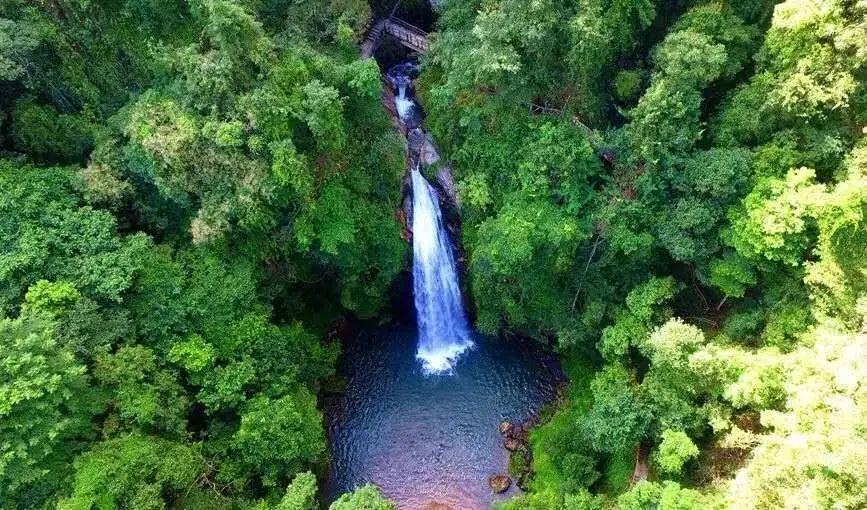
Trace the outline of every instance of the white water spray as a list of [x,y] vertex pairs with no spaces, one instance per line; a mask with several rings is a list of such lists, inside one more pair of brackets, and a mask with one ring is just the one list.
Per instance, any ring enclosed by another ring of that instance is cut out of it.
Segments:
[[412,172],[413,206],[413,266],[414,294],[419,336],[416,357],[422,362],[423,370],[430,374],[450,372],[459,356],[473,345],[463,307],[452,249],[444,225],[437,197],[433,189],[416,168],[415,168]]
[[400,119],[406,121],[410,116],[414,108],[414,101],[406,97],[406,85],[399,85],[398,89],[399,93],[395,98],[395,105]]

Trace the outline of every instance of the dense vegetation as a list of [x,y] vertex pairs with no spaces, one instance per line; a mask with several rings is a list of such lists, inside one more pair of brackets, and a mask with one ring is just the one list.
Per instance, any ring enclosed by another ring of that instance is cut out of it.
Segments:
[[[574,381],[561,409],[532,435],[535,475],[528,494],[503,506],[510,509],[598,508],[615,503],[621,508],[863,508],[867,503],[867,392],[867,338],[865,334],[867,247],[867,4],[841,0],[717,1],[590,0],[496,1],[453,0],[444,2],[435,44],[425,59],[423,99],[435,137],[455,163],[478,327],[493,332],[505,327],[552,343],[561,352]],[[649,479],[629,486],[639,444],[649,455]],[[531,103],[558,110],[535,115]]]
[[[534,476],[525,494],[502,505],[508,509],[864,508],[867,504],[867,228],[867,4],[852,0],[443,0],[419,86],[427,125],[456,170],[470,291],[480,330],[529,335],[557,349],[572,380],[563,400],[531,437]],[[328,459],[317,395],[332,379],[339,348],[331,328],[342,316],[383,317],[394,281],[409,261],[397,218],[405,149],[380,103],[380,71],[373,60],[359,60],[357,47],[372,14],[364,0],[0,0],[0,509],[318,509],[317,478]],[[367,485],[331,504],[337,510],[395,508]],[[649,477],[630,485],[633,469],[647,457]]]
[[[338,344],[325,340],[331,323],[346,312],[369,318],[383,307],[389,285],[407,261],[394,211],[399,201],[404,147],[379,102],[379,69],[373,61],[358,61],[355,43],[370,16],[366,2],[238,2],[233,0],[69,1],[0,1],[0,85],[3,157],[0,168],[0,508],[198,508],[317,509],[315,476],[326,462],[326,443],[316,397],[322,382],[333,374]],[[333,504],[340,510],[379,496],[372,488]]]

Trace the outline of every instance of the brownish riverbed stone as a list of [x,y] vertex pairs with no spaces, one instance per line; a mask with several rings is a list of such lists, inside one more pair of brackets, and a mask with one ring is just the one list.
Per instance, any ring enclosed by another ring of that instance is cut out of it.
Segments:
[[490,477],[488,482],[490,487],[493,492],[498,494],[506,491],[510,488],[511,484],[511,480],[508,476],[504,475],[495,475]]

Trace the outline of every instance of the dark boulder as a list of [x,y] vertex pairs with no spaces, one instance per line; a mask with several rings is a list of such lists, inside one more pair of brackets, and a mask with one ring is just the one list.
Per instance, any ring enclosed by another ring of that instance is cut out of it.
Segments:
[[506,491],[510,488],[511,484],[511,480],[508,476],[504,475],[494,475],[489,478],[488,482],[489,486],[493,492],[498,494],[502,493]]

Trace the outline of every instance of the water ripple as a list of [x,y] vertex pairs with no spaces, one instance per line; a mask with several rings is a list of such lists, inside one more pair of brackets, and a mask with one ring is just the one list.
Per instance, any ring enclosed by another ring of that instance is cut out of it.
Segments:
[[326,417],[331,445],[332,463],[326,489],[331,499],[366,482],[375,483],[404,510],[422,510],[434,502],[447,505],[456,510],[488,509],[493,498],[487,485],[488,476],[506,472],[508,456],[497,428],[502,419],[521,421],[535,414],[543,404],[553,398],[556,379],[544,365],[539,352],[523,345],[473,334],[476,347],[459,359],[452,375],[424,376],[415,357],[416,333],[414,327],[370,331],[346,346],[340,369],[348,382],[345,393],[333,398],[326,407]]

